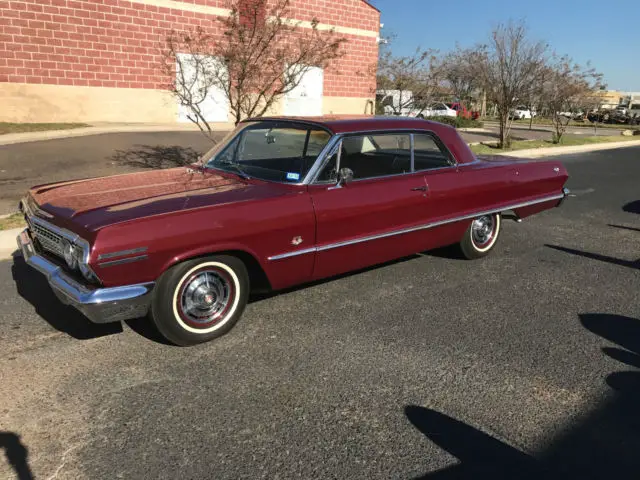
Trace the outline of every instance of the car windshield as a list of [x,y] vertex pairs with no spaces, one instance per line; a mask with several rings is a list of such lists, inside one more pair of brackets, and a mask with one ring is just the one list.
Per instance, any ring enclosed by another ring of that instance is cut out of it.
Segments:
[[242,124],[218,146],[214,147],[204,158],[206,167],[230,171],[246,177],[253,177],[265,180],[292,183],[297,183],[302,181],[331,137],[330,133],[320,127],[296,122],[258,121]]

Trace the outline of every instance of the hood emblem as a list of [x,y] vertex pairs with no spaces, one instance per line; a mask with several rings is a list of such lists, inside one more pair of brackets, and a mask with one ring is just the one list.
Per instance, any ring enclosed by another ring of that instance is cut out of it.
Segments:
[[297,236],[292,239],[291,243],[293,246],[297,246],[301,244],[303,242],[303,238],[301,236]]

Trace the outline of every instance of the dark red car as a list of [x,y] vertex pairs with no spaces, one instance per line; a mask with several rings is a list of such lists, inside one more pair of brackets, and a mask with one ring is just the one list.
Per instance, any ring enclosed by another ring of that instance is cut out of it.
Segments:
[[485,256],[494,246],[501,230],[501,214],[507,212],[519,219],[559,205],[569,193],[564,187],[568,174],[561,163],[477,159],[453,128],[426,120],[367,118],[342,119],[328,118],[264,118],[245,121],[193,166],[44,185],[32,188],[20,204],[30,226],[17,238],[27,263],[46,275],[58,299],[79,309],[92,321],[102,323],[144,316],[148,312],[162,334],[178,345],[190,345],[220,336],[232,328],[243,312],[250,292],[262,289],[282,289],[456,242],[468,259]]

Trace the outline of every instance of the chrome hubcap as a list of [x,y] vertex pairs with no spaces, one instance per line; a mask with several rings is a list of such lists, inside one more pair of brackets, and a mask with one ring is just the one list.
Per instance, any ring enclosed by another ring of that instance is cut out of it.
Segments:
[[472,226],[472,238],[475,243],[480,245],[485,244],[491,240],[493,234],[494,228],[494,220],[493,216],[488,215],[477,218],[473,221]]
[[214,270],[206,270],[199,272],[188,280],[182,290],[180,301],[180,306],[183,314],[191,321],[199,324],[210,323],[226,311],[230,301],[232,293],[232,289],[229,281],[218,272]]

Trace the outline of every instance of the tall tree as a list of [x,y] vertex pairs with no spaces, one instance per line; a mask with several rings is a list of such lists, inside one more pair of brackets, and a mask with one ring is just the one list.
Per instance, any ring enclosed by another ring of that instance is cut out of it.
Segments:
[[535,42],[529,39],[527,29],[523,22],[510,22],[506,24],[499,24],[491,33],[489,41],[486,45],[480,45],[469,53],[472,64],[479,80],[486,90],[488,99],[495,104],[499,118],[500,132],[499,147],[506,148],[510,143],[510,133],[512,121],[510,114],[517,104],[524,101],[532,96],[534,87],[538,84],[546,62],[547,52],[547,45],[542,42]]
[[[438,89],[439,79],[439,73],[436,63],[436,52],[432,50],[425,50],[418,48],[413,55],[403,56],[394,56],[391,51],[386,49],[382,51],[378,62],[377,81],[378,96],[383,98],[384,105],[390,108],[393,114],[400,115],[410,111],[416,116],[428,107]],[[391,101],[384,100],[386,96]]]
[[439,69],[443,82],[457,99],[463,101],[469,101],[477,90],[483,88],[474,66],[475,57],[475,53],[474,49],[463,49],[457,45],[455,50],[444,56],[439,63]]
[[[553,143],[560,142],[571,120],[571,115],[581,110],[586,115],[588,111],[599,105],[598,91],[602,85],[603,75],[588,65],[584,67],[575,63],[568,56],[554,57],[554,59],[545,70],[545,80],[542,90],[542,100],[551,113],[554,130]],[[569,113],[569,116],[561,115],[561,113]]]
[[169,79],[169,89],[187,112],[187,118],[198,126],[204,134],[211,136],[212,128],[203,109],[206,100],[212,98],[214,91],[223,97],[236,124],[245,118],[262,116],[276,105],[278,101],[298,86],[307,72],[314,67],[326,68],[332,61],[343,55],[346,38],[338,37],[333,30],[321,29],[318,19],[312,20],[310,28],[303,27],[300,22],[291,20],[289,0],[231,0],[229,16],[216,20],[222,31],[222,35],[213,34],[216,28],[207,29],[200,27],[187,31],[171,31],[167,37],[162,52],[162,69]]

